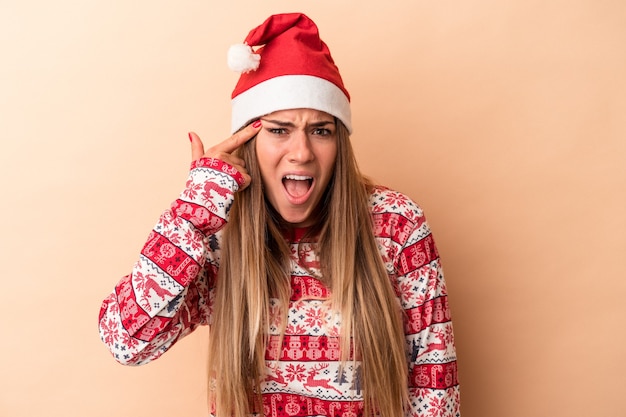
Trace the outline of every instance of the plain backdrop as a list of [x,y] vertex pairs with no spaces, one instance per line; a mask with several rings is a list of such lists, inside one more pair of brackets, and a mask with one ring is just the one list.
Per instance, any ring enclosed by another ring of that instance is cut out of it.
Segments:
[[409,194],[426,210],[444,263],[456,333],[464,417],[592,416],[615,417],[625,416],[626,261],[626,3],[622,0],[534,0],[242,1],[144,1],[0,0],[0,263],[2,270],[0,313],[0,416],[137,417],[206,417],[205,388],[206,329],[190,336],[156,362],[135,369],[116,364],[98,338],[97,317],[101,301],[131,268],[153,224],[184,186],[190,159],[187,131],[196,130],[208,145],[227,138],[230,124],[230,94],[237,77],[226,68],[225,51],[272,13],[302,10],[317,22],[352,95],[355,132],[352,139],[363,171],[379,182]]

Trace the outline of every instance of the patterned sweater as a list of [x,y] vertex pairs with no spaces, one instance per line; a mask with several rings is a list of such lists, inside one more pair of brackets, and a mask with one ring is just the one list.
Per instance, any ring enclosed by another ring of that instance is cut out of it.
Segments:
[[[131,274],[123,277],[104,301],[99,316],[100,336],[118,362],[130,365],[140,365],[156,359],[179,340],[201,325],[210,325],[215,281],[220,261],[220,231],[226,223],[229,209],[243,177],[233,168],[220,160],[204,158],[193,163],[185,189],[169,210],[165,211],[152,231]],[[460,416],[460,402],[453,334],[446,290],[437,250],[422,210],[405,195],[377,186],[370,197],[375,234],[383,261],[405,313],[405,332],[411,406],[406,415],[418,417]],[[271,357],[271,351],[279,340],[278,322],[271,325],[267,360],[267,376],[261,387],[265,417],[315,416],[361,417],[362,413],[360,363],[351,361],[340,370],[338,339],[338,317],[330,313],[324,301],[330,292],[318,279],[314,242],[304,241],[298,233],[292,243],[291,276],[292,295],[289,304],[286,331],[279,358]]]

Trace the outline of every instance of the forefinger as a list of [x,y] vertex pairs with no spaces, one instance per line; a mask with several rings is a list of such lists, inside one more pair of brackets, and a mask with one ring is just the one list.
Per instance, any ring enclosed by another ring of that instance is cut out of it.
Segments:
[[231,153],[247,142],[251,139],[257,134],[260,129],[262,124],[260,120],[258,120],[253,123],[247,126],[243,129],[235,133],[230,137],[224,141],[213,146],[211,149],[212,152],[218,152]]

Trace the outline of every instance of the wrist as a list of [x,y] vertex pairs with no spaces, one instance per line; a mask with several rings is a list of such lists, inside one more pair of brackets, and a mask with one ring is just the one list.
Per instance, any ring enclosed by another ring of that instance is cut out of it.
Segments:
[[240,187],[244,184],[245,180],[241,173],[231,165],[221,160],[216,158],[207,157],[203,157],[199,159],[192,162],[191,167],[191,171],[197,169],[206,168],[211,169],[215,171],[222,172],[228,175],[233,178],[236,182],[238,187]]

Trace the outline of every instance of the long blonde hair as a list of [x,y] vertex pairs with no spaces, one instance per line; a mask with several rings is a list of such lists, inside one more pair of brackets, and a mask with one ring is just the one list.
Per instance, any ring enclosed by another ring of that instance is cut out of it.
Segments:
[[[377,247],[369,206],[369,191],[371,186],[359,172],[346,127],[337,119],[337,156],[333,175],[322,201],[317,228],[319,255],[323,277],[331,292],[330,306],[341,316],[341,361],[348,360],[351,349],[361,362],[365,417],[375,413],[383,417],[398,417],[403,415],[408,398],[408,368],[401,310]],[[260,386],[266,374],[265,358],[270,322],[270,297],[278,299],[282,317],[285,322],[291,293],[290,280],[289,247],[284,237],[284,224],[265,200],[253,139],[238,150],[253,180],[250,186],[236,195],[221,242],[222,254],[217,282],[209,345],[209,398],[217,417],[246,417],[252,412],[262,413]],[[287,324],[282,323],[281,336]]]

